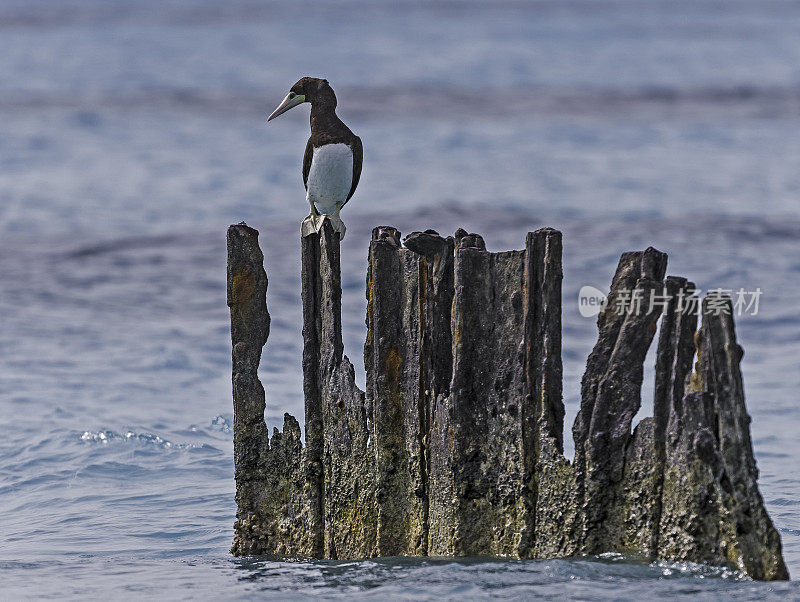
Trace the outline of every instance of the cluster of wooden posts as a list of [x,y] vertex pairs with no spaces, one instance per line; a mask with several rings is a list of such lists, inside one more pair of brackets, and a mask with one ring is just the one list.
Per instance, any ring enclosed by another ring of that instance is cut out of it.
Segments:
[[[397,229],[375,227],[370,244],[367,283],[366,392],[360,391],[342,345],[339,240],[327,220],[320,232],[302,237],[303,369],[305,404],[305,445],[298,420],[286,413],[283,430],[269,435],[264,419],[265,396],[256,371],[268,336],[267,278],[257,232],[241,223],[228,230],[228,291],[233,349],[234,448],[238,511],[232,552],[238,555],[265,554],[296,558],[361,558],[379,556],[496,556],[522,558],[567,557],[617,551],[652,559],[672,559],[735,567],[758,579],[788,579],[779,539],[759,494],[740,368],[742,349],[736,342],[732,311],[707,311],[710,307],[731,309],[728,297],[711,294],[703,300],[701,314],[684,311],[677,300],[692,293],[693,285],[684,278],[665,277],[667,256],[654,249],[622,254],[606,304],[598,319],[599,335],[583,376],[580,409],[573,428],[576,453],[572,463],[564,457],[561,346],[562,233],[548,228],[529,233],[523,251],[487,252],[482,237],[459,230],[453,238],[430,231],[411,233],[402,243]],[[653,415],[630,429],[640,407],[644,360],[659,323]],[[618,296],[632,293],[644,297],[667,290],[667,302],[655,309],[616,311]]]

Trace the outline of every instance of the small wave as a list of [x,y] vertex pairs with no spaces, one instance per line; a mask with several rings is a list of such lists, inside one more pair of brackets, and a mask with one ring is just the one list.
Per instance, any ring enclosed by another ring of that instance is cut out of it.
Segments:
[[172,449],[181,450],[207,450],[220,451],[214,447],[205,443],[175,443],[152,433],[139,433],[129,430],[122,433],[107,429],[99,431],[85,431],[76,437],[83,443],[98,445],[106,445],[118,443],[133,442],[146,446],[168,450]]
[[[713,112],[714,116],[730,112],[741,117],[777,118],[798,115],[800,111],[800,87],[792,85],[768,86],[744,83],[725,86],[709,87],[647,85],[628,88],[564,87],[519,86],[502,90],[502,94],[511,100],[491,110],[495,117],[528,116],[540,114],[598,115],[623,114],[628,117],[639,114],[670,116]],[[240,89],[177,87],[159,87],[121,93],[111,90],[86,93],[75,91],[54,93],[22,91],[7,91],[0,100],[0,111],[36,111],[54,109],[75,110],[75,118],[81,120],[88,112],[98,119],[97,111],[154,109],[249,115],[264,113],[267,99],[278,97],[282,93],[278,90],[244,88]],[[501,92],[491,88],[466,88],[455,86],[432,87],[407,85],[400,88],[391,86],[350,87],[346,89],[349,115],[364,119],[384,119],[389,115],[403,116],[416,115],[444,118],[486,116],[486,107]]]
[[107,444],[122,441],[134,441],[167,449],[174,448],[197,447],[192,444],[175,444],[159,436],[152,433],[137,433],[130,430],[120,433],[108,429],[100,431],[84,431],[79,437],[82,442],[101,444]]
[[[84,431],[80,433],[75,433],[75,437],[83,443],[102,445],[124,442],[133,442],[147,446],[151,446],[164,449],[210,449],[217,450],[213,446],[203,443],[176,443],[150,432],[137,432],[131,429],[120,432],[108,429],[93,431]],[[224,415],[217,415],[209,422],[209,429],[227,434],[233,431],[232,421]],[[190,431],[198,429],[190,427]]]
[[218,431],[226,433],[231,433],[233,430],[233,424],[229,419],[222,415],[218,415],[211,420],[211,428]]
[[105,241],[72,249],[63,254],[64,259],[75,259],[125,251],[157,248],[190,244],[194,239],[185,233],[166,235],[129,237]]
[[664,577],[671,577],[675,578],[688,577],[692,577],[702,579],[710,578],[719,579],[726,579],[736,581],[748,581],[752,580],[746,574],[741,571],[723,567],[717,567],[690,562],[664,561],[657,561],[650,564],[650,566],[659,570]]

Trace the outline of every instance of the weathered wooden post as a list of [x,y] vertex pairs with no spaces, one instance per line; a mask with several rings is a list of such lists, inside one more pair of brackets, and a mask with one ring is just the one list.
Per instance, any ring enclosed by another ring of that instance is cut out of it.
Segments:
[[[583,379],[581,406],[573,429],[576,450],[575,461],[580,526],[577,535],[583,553],[600,553],[621,536],[619,523],[626,514],[625,501],[618,489],[624,475],[626,450],[631,436],[631,421],[640,408],[644,360],[655,332],[660,311],[649,311],[648,303],[651,295],[661,294],[667,259],[666,255],[650,248],[643,252],[627,253],[623,255],[612,283],[607,305],[598,318],[599,338],[589,358]],[[630,295],[630,303],[623,306],[625,311],[618,311],[622,295]]]
[[549,557],[571,555],[576,551],[570,540],[563,535],[574,516],[571,493],[574,489],[574,475],[563,454],[563,426],[565,412],[562,397],[561,325],[562,237],[559,231],[549,228],[543,228],[527,235],[526,244],[524,296],[525,304],[525,370],[526,388],[522,411],[522,438],[524,461],[524,500],[529,518],[521,535],[519,553],[520,557]]
[[728,296],[710,292],[703,301],[701,326],[695,335],[697,362],[687,384],[684,397],[670,408],[667,426],[667,447],[658,556],[718,565],[730,564],[739,568],[756,580],[789,579],[782,556],[780,538],[767,513],[757,486],[758,473],[753,455],[740,368],[743,351],[736,341],[732,305]]
[[[359,391],[342,344],[339,238],[327,220],[320,231],[302,237],[303,358],[306,446],[302,446],[298,421],[286,414],[283,428],[269,439],[264,421],[264,393],[257,377],[258,361],[270,328],[265,299],[267,281],[255,231],[242,224],[228,229],[228,303],[231,309],[237,510],[233,554],[269,554],[297,557],[354,558],[395,555],[559,557],[617,551],[736,567],[757,579],[787,579],[780,541],[760,498],[739,365],[742,353],[735,339],[730,300],[712,294],[704,300],[700,330],[690,303],[694,286],[681,277],[665,278],[667,255],[652,248],[622,255],[598,324],[598,340],[588,360],[581,391],[581,407],[573,429],[576,451],[572,465],[564,457],[561,346],[561,233],[547,228],[528,234],[524,251],[488,252],[481,236],[460,230],[446,239],[433,231],[411,233],[402,244],[399,231],[387,225],[373,229],[367,277],[366,393]],[[642,420],[631,433],[632,420],[640,407],[644,360],[661,319],[656,362],[654,417]]]
[[308,528],[312,541],[310,556],[330,558],[348,558],[375,555],[375,538],[373,457],[368,451],[370,434],[363,393],[355,385],[353,366],[344,354],[341,327],[341,284],[339,235],[334,232],[328,219],[320,230],[302,237],[302,283],[304,352],[303,357],[304,389],[306,405],[306,473],[310,508]]
[[[257,375],[262,349],[268,338],[270,317],[267,311],[265,298],[268,281],[263,265],[263,256],[258,244],[258,232],[242,223],[229,228],[227,236],[228,258],[227,289],[227,302],[231,312],[231,328],[233,373],[234,441],[235,472],[239,523],[243,529],[247,529],[253,516],[259,512],[258,503],[264,484],[262,451],[268,446],[268,434],[264,420],[265,394]],[[261,536],[256,530],[237,541],[236,553],[250,553],[259,549]]]
[[454,250],[456,242],[452,237],[443,238],[433,231],[411,233],[405,240],[405,247],[402,251],[405,265],[417,265],[416,290],[408,286],[404,304],[408,309],[406,321],[417,325],[419,334],[415,335],[412,347],[418,347],[418,359],[413,355],[406,363],[411,369],[406,380],[406,392],[411,398],[410,409],[416,404],[419,425],[418,446],[422,459],[419,466],[416,491],[421,498],[423,546],[425,554],[440,555],[452,553],[448,547],[452,541],[453,510],[452,449],[452,415],[449,398],[453,359],[451,316],[454,293]]

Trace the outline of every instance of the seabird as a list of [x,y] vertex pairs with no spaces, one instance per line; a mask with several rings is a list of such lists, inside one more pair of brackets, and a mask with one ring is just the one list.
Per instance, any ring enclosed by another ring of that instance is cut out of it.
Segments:
[[336,115],[337,100],[328,80],[304,76],[294,85],[281,103],[269,117],[268,121],[305,102],[311,103],[310,125],[311,134],[305,149],[302,172],[304,185],[306,189],[306,199],[310,206],[310,214],[303,221],[300,233],[304,236],[321,228],[324,214],[330,218],[335,230],[340,233],[340,239],[344,238],[346,228],[339,216],[340,210],[353,196],[359,181],[362,167],[363,151],[361,140]]

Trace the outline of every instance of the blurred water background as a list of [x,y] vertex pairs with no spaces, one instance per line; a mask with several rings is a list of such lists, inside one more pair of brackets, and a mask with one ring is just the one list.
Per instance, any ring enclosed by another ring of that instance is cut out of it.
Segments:
[[[302,419],[298,227],[306,212],[299,168],[308,131],[306,106],[266,125],[266,117],[300,75],[326,76],[338,94],[340,115],[363,140],[366,160],[359,190],[343,214],[349,230],[342,247],[346,350],[361,373],[366,255],[370,227],[390,223],[405,232],[433,227],[446,235],[460,226],[483,234],[491,250],[523,247],[525,232],[548,225],[564,231],[564,344],[567,433],[576,414],[580,378],[597,326],[577,312],[577,290],[586,283],[607,290],[619,253],[652,245],[670,254],[669,274],[688,276],[701,288],[762,289],[759,312],[738,319],[745,382],[762,493],[781,536],[790,573],[800,577],[800,406],[800,253],[800,4],[786,1],[404,1],[0,0],[0,563],[3,597],[248,598],[259,590],[277,597],[382,595],[422,598],[637,598],[657,596],[760,598],[771,594],[800,597],[798,583],[756,584],[733,572],[676,563],[646,563],[613,555],[577,561],[402,560],[294,563],[228,557],[234,517],[228,312],[225,302],[225,229],[241,219],[260,230],[270,282],[267,302],[274,322],[262,365],[269,424],[279,424],[285,410]],[[646,381],[642,417],[648,414],[653,385]]]

